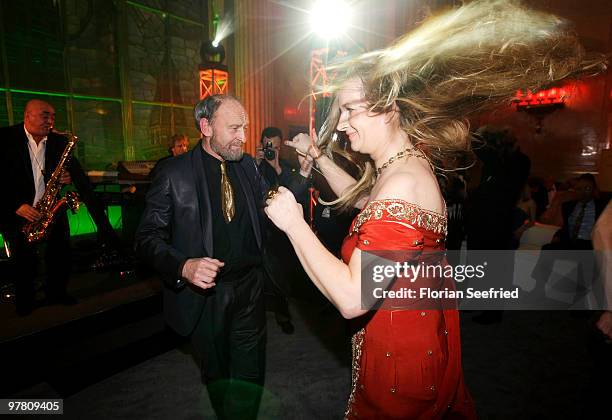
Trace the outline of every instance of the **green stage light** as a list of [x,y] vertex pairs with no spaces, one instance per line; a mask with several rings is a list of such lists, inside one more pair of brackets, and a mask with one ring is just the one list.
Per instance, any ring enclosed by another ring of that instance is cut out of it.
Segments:
[[[82,203],[78,211],[74,215],[69,210],[68,217],[71,237],[74,237],[87,234],[96,233],[97,229],[95,224],[90,214],[87,210],[87,207]],[[112,227],[116,230],[121,230],[122,228],[121,206],[108,206],[106,213]]]
[[[97,229],[95,224],[84,203],[81,203],[78,212],[73,214],[68,210],[68,218],[70,229],[70,237],[76,237],[88,234],[96,233]],[[112,205],[107,207],[106,214],[113,229],[121,231],[122,229],[122,213],[121,206],[117,205]],[[4,248],[4,239],[1,233],[0,236],[0,249]]]

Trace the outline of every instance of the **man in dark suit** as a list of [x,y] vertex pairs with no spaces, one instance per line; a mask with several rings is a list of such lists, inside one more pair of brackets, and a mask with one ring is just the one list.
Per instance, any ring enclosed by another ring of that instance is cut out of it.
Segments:
[[553,241],[554,246],[546,249],[589,250],[593,249],[591,238],[593,227],[606,206],[607,202],[599,197],[596,181],[593,175],[588,173],[580,176],[574,189],[576,194],[576,199],[562,204],[563,225],[561,229],[557,232]]
[[581,265],[578,282],[580,288],[589,288],[595,263],[589,252],[566,252],[570,251],[589,251],[593,249],[591,237],[596,222],[606,206],[607,202],[599,198],[596,181],[593,175],[588,173],[580,176],[574,189],[577,199],[564,203],[562,207],[563,225],[555,234],[551,243],[542,246],[542,251],[531,276],[536,280],[536,286],[532,292],[535,297],[545,296],[545,285],[551,274],[553,265],[556,259],[561,257],[565,259],[576,259]]
[[[520,194],[528,178],[531,165],[529,158],[521,152],[515,136],[508,129],[499,129],[485,126],[478,130],[478,134],[483,140],[483,146],[475,148],[475,152],[482,165],[482,171],[479,185],[470,195],[470,205],[467,209],[467,250],[511,250],[513,246],[513,211]],[[511,286],[513,275],[513,254],[509,252],[492,252],[491,256],[495,255],[497,265],[511,268],[503,271],[504,279],[498,279],[499,283]],[[493,324],[502,322],[503,310],[487,310],[473,317],[474,321],[481,324]],[[478,265],[478,260],[469,263]],[[479,253],[471,253],[474,258]]]
[[[47,272],[46,295],[47,303],[74,304],[77,300],[67,294],[66,289],[71,267],[71,259],[68,222],[65,209],[59,211],[42,246],[27,243],[21,230],[25,223],[40,219],[41,214],[34,207],[45,191],[47,181],[57,166],[68,140],[63,136],[51,131],[55,118],[54,108],[45,101],[34,99],[25,104],[24,122],[13,126],[0,128],[0,140],[2,144],[2,169],[12,177],[5,185],[0,207],[0,228],[9,244],[14,264],[16,286],[17,312],[21,315],[27,315],[33,310],[35,303],[35,290],[34,281],[37,273],[38,255],[44,251]],[[98,226],[112,246],[118,246],[119,241],[99,204],[94,196],[91,186],[77,159],[73,157],[68,160],[61,178],[63,184],[74,183]]]
[[[287,297],[291,292],[291,283],[293,279],[300,278],[304,275],[296,255],[286,235],[275,226],[269,223],[267,234],[268,239],[267,250],[270,271],[266,277],[267,282],[265,289],[267,304],[274,312],[277,323],[285,334],[293,334],[294,328],[291,319]],[[301,166],[298,173],[286,160],[280,158],[282,138],[282,131],[276,127],[267,127],[262,130],[259,144],[255,158],[260,172],[269,185],[276,188],[280,185],[286,185],[296,177],[301,177],[306,184],[310,175],[310,165],[301,158],[300,162]],[[304,187],[304,195],[295,197],[297,201],[303,204],[308,202],[308,195]]]
[[244,107],[235,97],[215,94],[198,103],[194,111],[196,124],[202,134],[201,142],[192,151],[160,163],[147,195],[146,206],[136,238],[137,254],[160,273],[166,286],[164,292],[164,310],[167,323],[181,335],[190,336],[195,350],[202,359],[202,376],[218,418],[256,419],[264,378],[266,320],[263,293],[265,217],[262,211],[267,184],[257,170],[254,158],[242,153],[248,120]]

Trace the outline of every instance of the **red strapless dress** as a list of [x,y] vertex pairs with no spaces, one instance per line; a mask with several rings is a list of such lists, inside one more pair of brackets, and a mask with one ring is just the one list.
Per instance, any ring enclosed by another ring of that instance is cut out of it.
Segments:
[[[458,311],[454,309],[426,310],[394,310],[380,309],[362,316],[365,326],[353,335],[352,388],[345,417],[349,419],[476,419],[473,402],[464,384],[461,362],[461,349]],[[379,200],[370,202],[354,220],[349,235],[342,245],[342,258],[347,264],[355,247],[363,251],[382,250],[406,251],[417,250],[443,250],[446,230],[446,215],[425,210],[416,205],[400,200]]]

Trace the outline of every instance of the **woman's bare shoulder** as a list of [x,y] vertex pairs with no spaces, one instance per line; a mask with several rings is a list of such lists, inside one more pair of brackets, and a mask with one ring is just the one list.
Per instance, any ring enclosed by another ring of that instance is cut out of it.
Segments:
[[375,193],[371,196],[371,200],[396,199],[401,199],[412,203],[416,197],[416,192],[417,176],[413,172],[407,171],[400,171],[389,175],[381,180],[380,184],[377,185],[373,191]]
[[413,171],[399,171],[389,175],[375,190],[375,194],[370,197],[371,201],[376,200],[399,199],[419,206],[426,209],[442,213],[444,210],[444,203],[436,180],[422,175]]

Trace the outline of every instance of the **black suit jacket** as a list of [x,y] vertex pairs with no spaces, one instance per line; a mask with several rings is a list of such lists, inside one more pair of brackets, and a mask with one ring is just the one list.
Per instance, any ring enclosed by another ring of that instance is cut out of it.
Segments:
[[[559,239],[564,242],[570,242],[569,221],[571,215],[579,201],[574,200],[563,203],[562,206],[563,226],[555,235],[559,236]],[[597,220],[605,208],[608,200],[598,199],[594,199],[595,207],[595,222]]]
[[282,169],[280,176],[276,172],[276,171],[269,162],[263,159],[258,166],[259,171],[266,181],[271,187],[281,185],[286,186],[288,185],[297,187],[297,191],[293,191],[297,201],[303,205],[308,203],[309,196],[307,192],[309,184],[309,179],[300,175],[299,171],[291,167],[284,159],[280,159],[279,162]]
[[[213,234],[210,197],[206,176],[202,163],[201,153],[205,153],[200,142],[194,149],[184,154],[163,161],[159,164],[146,197],[146,205],[135,240],[136,252],[142,260],[159,272],[164,283],[164,309],[166,322],[181,335],[189,335],[195,327],[200,317],[206,300],[207,292],[189,285],[185,286],[185,282],[180,277],[181,268],[187,259],[204,257],[213,255]],[[235,191],[239,189],[246,197],[248,210],[258,247],[263,250],[266,218],[263,209],[264,194],[268,191],[268,185],[257,169],[255,162],[252,157],[245,155],[237,166],[240,185],[233,187]],[[289,185],[294,192],[297,187]]]
[[[11,178],[5,183],[0,208],[0,230],[9,234],[13,234],[19,231],[27,220],[14,213],[23,203],[32,205],[35,194],[35,189],[27,138],[23,123],[12,126],[0,128],[0,140],[2,147],[2,168]],[[46,183],[58,164],[67,143],[67,138],[53,132],[48,135],[46,144],[44,177]],[[88,197],[92,195],[92,189],[87,177],[77,159],[73,157],[67,163],[66,168],[70,174],[73,182],[82,196]],[[60,229],[68,229],[67,219],[65,215],[65,211],[61,211],[54,222]]]

